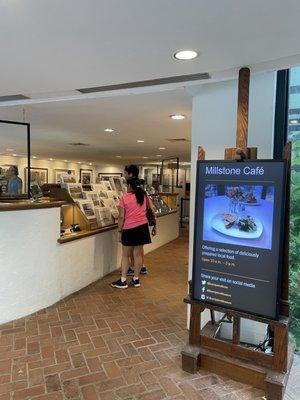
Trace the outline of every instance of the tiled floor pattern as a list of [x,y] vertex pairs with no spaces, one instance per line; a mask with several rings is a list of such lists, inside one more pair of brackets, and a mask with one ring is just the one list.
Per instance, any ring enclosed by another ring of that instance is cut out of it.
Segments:
[[[261,399],[262,392],[202,370],[196,375],[190,375],[182,371],[180,365],[180,351],[187,340],[186,319],[186,309],[182,301],[187,289],[187,238],[185,232],[178,240],[150,254],[146,258],[150,274],[141,280],[142,287],[123,290],[112,289],[108,285],[117,275],[107,277],[51,307],[28,317],[0,326],[0,400],[12,399],[16,400],[35,399],[52,400],[69,399],[102,400],[125,399],[148,400],[170,399],[231,400]],[[290,381],[291,385],[285,399],[290,400],[300,399],[300,381],[299,376],[300,366],[298,361]]]

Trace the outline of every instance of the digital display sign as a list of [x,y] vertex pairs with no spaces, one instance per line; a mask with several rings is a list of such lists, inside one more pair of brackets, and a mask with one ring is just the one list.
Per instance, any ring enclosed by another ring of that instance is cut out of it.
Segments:
[[280,274],[282,262],[282,254],[286,181],[286,164],[284,160],[273,161],[246,161],[242,162],[230,161],[198,161],[197,168],[195,219],[193,273],[193,298],[203,302],[274,319],[278,317],[279,290]]

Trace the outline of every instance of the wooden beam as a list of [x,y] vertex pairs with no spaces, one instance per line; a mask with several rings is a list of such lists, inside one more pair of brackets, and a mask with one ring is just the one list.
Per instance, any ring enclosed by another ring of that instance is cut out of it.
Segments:
[[198,160],[205,160],[205,152],[203,148],[204,147],[199,146],[198,149]]
[[237,121],[236,144],[237,149],[239,149],[245,152],[247,148],[248,138],[248,119],[249,97],[250,72],[249,68],[241,68],[239,72],[238,91],[238,100]]

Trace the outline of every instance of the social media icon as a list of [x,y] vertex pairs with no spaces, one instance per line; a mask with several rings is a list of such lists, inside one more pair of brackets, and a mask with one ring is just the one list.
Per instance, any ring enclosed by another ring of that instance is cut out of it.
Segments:
[[206,281],[204,280],[202,280],[202,285],[206,285]]
[[204,299],[206,298],[204,294],[202,294],[201,297],[202,300],[206,300]]
[[202,287],[202,292],[205,292],[206,288],[204,287]]

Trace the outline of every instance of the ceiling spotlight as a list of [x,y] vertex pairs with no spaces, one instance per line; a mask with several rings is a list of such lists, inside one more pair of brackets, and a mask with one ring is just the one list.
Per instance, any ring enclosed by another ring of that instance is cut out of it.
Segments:
[[144,156],[143,157],[144,159],[148,159],[150,157]]
[[113,131],[115,130],[111,128],[107,128],[103,130],[106,132],[109,133],[115,132]]
[[121,156],[120,155],[116,155],[116,158],[121,158]]
[[144,143],[144,140],[139,139],[138,141],[137,139],[137,143]]
[[90,166],[92,166],[92,163],[89,163]]
[[12,154],[12,156],[16,157],[18,155],[16,154]]
[[194,59],[198,56],[198,52],[197,52],[193,50],[180,50],[182,51],[178,51],[174,54],[174,58],[178,60],[190,60]]
[[53,158],[49,158],[49,161],[53,161],[54,159]]
[[79,161],[78,164],[82,164],[83,163]]
[[64,160],[65,163],[69,162],[67,161],[69,160]]
[[292,119],[291,121],[290,119],[290,124],[298,124],[298,120],[296,119]]
[[163,156],[159,154],[155,156],[160,157]]
[[38,157],[36,156],[31,157],[34,159],[35,159]]
[[171,118],[174,120],[182,120],[186,118],[184,115],[180,114],[172,114],[174,115],[170,115],[170,119]]
[[167,148],[163,147],[160,147],[157,149],[161,150],[165,150]]

